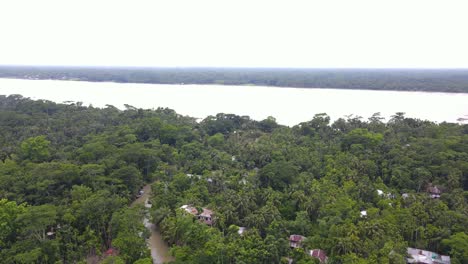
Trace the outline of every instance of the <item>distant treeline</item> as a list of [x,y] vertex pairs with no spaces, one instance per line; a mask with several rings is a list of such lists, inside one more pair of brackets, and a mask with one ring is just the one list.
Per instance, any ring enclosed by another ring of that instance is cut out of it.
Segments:
[[443,92],[468,93],[468,69],[307,69],[259,68],[172,68],[96,67],[6,66],[0,66],[0,78],[50,79],[104,82],[175,84],[211,84],[234,85],[257,85],[286,87],[319,88],[360,89]]

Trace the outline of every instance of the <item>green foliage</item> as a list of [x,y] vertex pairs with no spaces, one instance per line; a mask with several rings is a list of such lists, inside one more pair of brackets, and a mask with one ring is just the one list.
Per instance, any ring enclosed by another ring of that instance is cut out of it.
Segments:
[[126,263],[121,257],[117,256],[108,256],[110,257],[106,257],[101,263],[102,264],[126,264]]
[[131,193],[135,193],[142,184],[143,183],[142,178],[141,172],[136,168],[132,166],[126,166],[121,168],[114,171],[110,176],[110,178],[116,180],[126,186],[126,187]]
[[265,119],[259,122],[260,129],[265,132],[272,132],[274,129],[279,127],[279,125],[277,123],[275,118],[271,116],[270,116]]
[[292,164],[288,162],[282,160],[280,161],[274,161],[262,168],[259,172],[259,178],[260,182],[263,187],[271,187],[276,190],[282,190],[291,184],[297,175],[298,171],[296,167]]
[[127,263],[132,263],[141,258],[148,256],[149,254],[143,235],[145,232],[145,227],[141,224],[143,216],[143,212],[140,208],[136,207],[131,209],[123,209],[114,213],[111,220],[111,230],[113,230],[113,235],[112,245],[119,250],[121,258]]
[[50,155],[49,149],[50,141],[46,140],[45,136],[39,136],[33,137],[27,139],[21,143],[20,148],[20,155],[21,159],[25,160],[29,160],[33,162],[41,162],[45,161],[49,159]]
[[[103,263],[151,263],[145,240],[149,233],[142,223],[144,215],[156,224],[177,263],[287,263],[289,257],[297,263],[318,263],[305,250],[322,249],[327,253],[330,263],[404,263],[407,247],[420,248],[451,256],[454,263],[466,263],[468,219],[468,129],[466,125],[442,123],[438,124],[405,117],[404,113],[396,113],[387,124],[376,113],[366,122],[360,117],[349,116],[332,122],[327,114],[317,114],[311,120],[291,128],[278,125],[272,117],[259,122],[248,117],[221,113],[197,123],[193,118],[181,116],[169,109],[144,110],[129,106],[123,111],[111,106],[101,109],[74,104],[57,104],[46,101],[35,101],[17,96],[0,96],[0,238],[0,259],[5,263],[81,263],[88,258],[102,259],[103,252],[112,247],[118,249],[119,257],[107,257]],[[134,206],[133,200],[138,197],[140,188],[151,183],[151,209]],[[196,216],[179,208],[183,205],[190,205],[200,214],[204,208],[213,210],[212,225],[207,225]],[[299,249],[291,250],[287,237],[297,233],[306,237]],[[429,186],[438,186],[442,197],[433,200],[427,192]]]
[[151,258],[143,258],[141,259],[140,259],[134,262],[134,264],[153,264],[153,262]]
[[374,148],[379,145],[378,144],[382,142],[383,138],[383,135],[379,133],[374,133],[370,132],[366,129],[364,129],[359,128],[351,131],[343,138],[343,142],[342,144],[344,148],[349,150],[351,148],[359,146],[366,149],[370,148]]
[[223,145],[224,141],[224,135],[220,133],[218,133],[212,136],[208,137],[207,141],[209,145],[215,147],[219,147]]
[[467,263],[468,261],[468,235],[463,232],[459,232],[455,234],[446,239],[442,239],[442,245],[443,247],[447,247],[449,249],[448,253],[452,256],[453,260],[453,263]]
[[20,225],[16,221],[17,217],[23,213],[24,213],[26,209],[24,205],[18,205],[14,202],[6,199],[0,199],[0,248],[3,248],[11,244],[14,240],[17,232]]
[[21,224],[19,225],[22,226],[20,234],[24,237],[30,238],[34,238],[36,240],[42,241],[46,240],[46,233],[49,228],[56,225],[57,215],[57,209],[55,206],[46,204],[46,205],[28,207],[26,211],[17,217],[17,221]]

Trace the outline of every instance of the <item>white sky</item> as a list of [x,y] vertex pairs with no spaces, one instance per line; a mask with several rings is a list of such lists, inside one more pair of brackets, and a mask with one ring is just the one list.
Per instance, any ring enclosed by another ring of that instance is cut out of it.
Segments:
[[257,67],[412,67],[435,68],[468,68],[468,0],[443,0],[342,0],[299,1],[289,0],[280,1],[246,0],[165,0],[130,0],[126,1],[108,0],[0,0],[0,64],[86,65],[175,66],[234,66]]

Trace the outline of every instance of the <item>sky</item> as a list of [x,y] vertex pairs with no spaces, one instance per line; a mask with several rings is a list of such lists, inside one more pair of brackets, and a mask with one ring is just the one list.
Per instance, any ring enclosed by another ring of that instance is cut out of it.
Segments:
[[31,65],[145,66],[191,67],[196,66],[235,67],[299,67],[322,68],[468,68],[468,0],[456,0],[323,0],[319,1],[271,0],[186,0],[130,0],[126,1],[116,0],[0,0],[0,64]]

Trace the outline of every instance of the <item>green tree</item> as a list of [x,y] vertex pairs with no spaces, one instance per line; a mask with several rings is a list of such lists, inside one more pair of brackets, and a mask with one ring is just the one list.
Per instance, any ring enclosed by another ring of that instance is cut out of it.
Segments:
[[285,161],[274,161],[262,168],[259,172],[259,179],[261,184],[265,187],[269,186],[276,190],[282,190],[292,183],[294,179],[298,174],[298,170],[296,166],[289,162]]
[[445,247],[448,251],[451,257],[452,263],[457,264],[468,263],[468,234],[467,234],[463,232],[460,232],[453,235],[446,239],[442,239],[442,246]]
[[5,200],[7,199],[0,199],[0,248],[4,248],[8,246],[15,241],[16,235],[20,226],[17,221],[17,217],[25,212],[26,208],[25,205],[17,205],[16,202]]
[[110,257],[106,257],[101,263],[102,264],[126,264],[126,262],[119,256],[108,256]]
[[143,258],[141,259],[140,259],[134,262],[134,264],[153,264],[153,262],[151,258]]
[[210,146],[217,147],[221,147],[223,145],[224,141],[224,135],[220,133],[216,133],[215,135],[208,137],[207,141]]
[[21,143],[20,150],[20,155],[21,159],[25,160],[29,160],[33,162],[40,162],[47,161],[50,157],[50,153],[49,149],[50,141],[46,140],[46,136],[39,136],[33,137],[27,139]]

